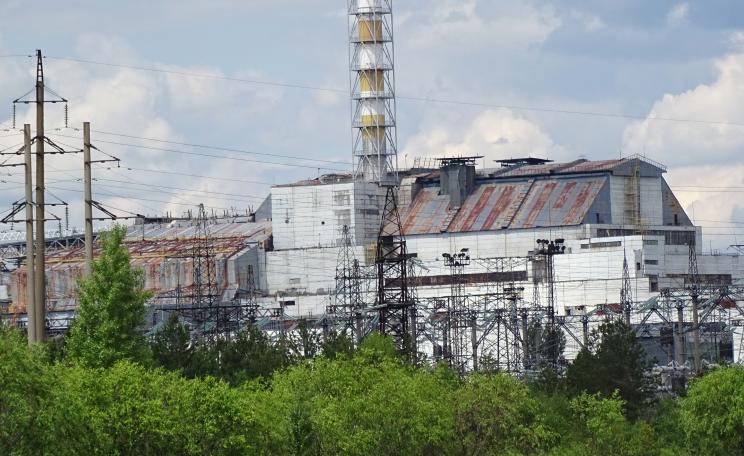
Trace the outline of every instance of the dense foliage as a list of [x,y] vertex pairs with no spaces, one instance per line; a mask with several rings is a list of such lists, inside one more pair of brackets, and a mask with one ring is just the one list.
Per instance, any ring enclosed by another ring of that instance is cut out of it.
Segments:
[[330,332],[323,337],[300,324],[300,331],[273,339],[251,326],[227,340],[197,338],[175,317],[169,318],[148,342],[141,333],[144,298],[140,276],[130,268],[119,229],[106,236],[91,278],[80,282],[81,312],[66,340],[28,347],[22,333],[0,327],[0,454],[5,455],[288,455],[628,455],[744,455],[744,367],[720,367],[693,382],[686,397],[652,402],[641,349],[629,327],[616,321],[604,324],[563,375],[562,340],[558,335],[537,327],[530,328],[536,342],[530,357],[539,375],[527,382],[499,372],[486,353],[479,372],[462,379],[447,367],[422,365],[408,350],[397,351],[390,339],[373,333],[356,350],[347,334]]
[[[355,354],[298,361],[264,377],[262,381],[229,379],[232,384],[209,375],[190,379],[181,374],[122,360],[109,367],[92,367],[66,361],[51,364],[41,347],[28,347],[20,333],[4,329],[0,335],[0,454],[21,455],[135,454],[139,456],[170,454],[295,454],[299,455],[342,454],[471,454],[475,455],[522,454],[586,455],[607,454],[632,455],[677,454],[742,454],[744,429],[744,371],[741,367],[719,368],[694,383],[686,397],[634,421],[627,418],[626,404],[617,393],[608,396],[583,392],[575,396],[542,393],[508,375],[499,373],[472,375],[463,381],[446,367],[415,367],[397,355],[388,339],[373,334]],[[244,377],[260,374],[247,367]]]
[[651,398],[651,391],[649,381],[644,375],[646,365],[643,348],[637,343],[635,333],[623,320],[606,321],[593,333],[588,346],[581,350],[574,361],[568,366],[566,383],[570,391],[577,394],[582,392],[599,393],[608,398],[616,391],[624,402],[631,417],[639,416],[647,406]]

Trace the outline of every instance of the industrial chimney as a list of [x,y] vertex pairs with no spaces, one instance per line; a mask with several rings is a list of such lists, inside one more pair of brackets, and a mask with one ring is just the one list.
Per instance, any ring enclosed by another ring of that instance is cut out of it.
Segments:
[[355,179],[382,184],[394,184],[397,165],[397,141],[396,136],[393,31],[392,0],[348,0],[349,22],[351,99],[352,103],[353,156]]

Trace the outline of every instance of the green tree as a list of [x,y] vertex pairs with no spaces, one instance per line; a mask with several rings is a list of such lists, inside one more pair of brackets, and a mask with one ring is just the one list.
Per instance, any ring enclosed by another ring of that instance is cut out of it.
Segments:
[[616,392],[610,397],[603,397],[598,394],[593,395],[582,393],[570,402],[571,415],[564,418],[572,419],[578,439],[568,443],[563,449],[565,454],[580,455],[596,455],[609,454],[621,456],[652,456],[660,453],[652,427],[645,422],[640,420],[634,423],[627,422],[623,412],[624,404]]
[[685,433],[687,446],[696,454],[719,455],[744,455],[744,367],[736,365],[731,367],[720,367],[693,382],[686,397],[681,400],[680,413],[681,425]]
[[153,354],[153,358],[156,364],[168,370],[174,371],[175,370],[190,371],[194,358],[190,332],[187,326],[182,323],[175,312],[170,314],[168,319],[157,332],[153,335],[150,345]]
[[332,360],[321,358],[292,367],[275,375],[271,390],[277,395],[276,403],[283,404],[286,415],[290,417],[294,454],[364,455],[375,454],[397,455],[450,453],[454,443],[451,397],[453,388],[449,377],[414,367],[399,358],[391,340],[376,333],[367,337],[361,348],[352,359],[336,358]]
[[146,368],[127,362],[120,362],[108,368],[88,368],[78,365],[55,367],[56,375],[45,417],[50,426],[44,429],[56,442],[45,454],[75,455],[82,454],[114,454],[143,456],[169,454],[190,455],[287,454],[290,442],[286,417],[282,416],[283,408],[274,402],[274,397],[258,384],[233,389],[224,382],[214,378],[198,379],[185,379],[178,373]]
[[556,370],[558,366],[563,366],[566,362],[564,357],[564,353],[566,344],[566,339],[564,334],[560,327],[547,325],[544,328],[542,324],[539,320],[532,320],[527,329],[527,341],[526,364],[532,369],[538,370],[548,368]]
[[212,360],[217,360],[217,369],[214,375],[227,381],[232,385],[238,385],[248,380],[260,378],[269,379],[273,372],[287,365],[288,357],[285,346],[273,343],[265,333],[255,326],[250,326],[240,332],[232,341],[219,341],[211,347]]
[[350,358],[354,352],[354,347],[352,339],[346,331],[338,332],[334,331],[330,331],[323,340],[321,347],[322,354],[326,358],[333,359],[337,357]]
[[297,331],[292,333],[293,336],[290,344],[293,348],[294,356],[298,359],[312,359],[320,352],[322,343],[320,334],[319,334],[310,327],[306,319],[300,319],[297,324]]
[[72,359],[85,365],[93,367],[107,367],[120,360],[129,360],[137,362],[149,362],[150,352],[141,330],[144,322],[145,304],[150,294],[143,290],[144,283],[143,270],[131,267],[129,253],[122,243],[126,233],[126,228],[118,226],[100,236],[101,252],[99,257],[93,261],[91,277],[78,280],[77,293],[79,313],[68,334],[66,342],[67,355]]
[[499,373],[491,375],[472,374],[455,394],[454,404],[457,438],[461,454],[476,455],[520,454],[534,454],[547,450],[556,443],[559,437],[546,426],[539,403],[532,396],[528,388],[507,374]]
[[12,455],[41,454],[46,433],[39,416],[51,384],[45,374],[44,353],[40,347],[29,348],[23,336],[17,331],[8,329],[0,324],[0,454]]
[[638,417],[651,398],[650,380],[645,376],[646,365],[644,350],[636,339],[635,333],[624,321],[616,320],[603,323],[597,332],[593,334],[588,346],[581,350],[574,361],[568,367],[566,381],[568,389],[575,394],[586,392],[591,394],[600,393],[605,397],[611,397],[616,390],[626,406],[629,417]]

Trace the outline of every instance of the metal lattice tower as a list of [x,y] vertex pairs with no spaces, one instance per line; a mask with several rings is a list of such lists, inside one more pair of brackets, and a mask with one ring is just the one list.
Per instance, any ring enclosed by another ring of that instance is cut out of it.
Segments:
[[335,326],[341,326],[344,331],[351,330],[357,343],[362,339],[364,330],[363,303],[361,297],[361,277],[359,263],[354,254],[354,245],[349,227],[345,224],[342,229],[342,247],[339,251],[335,277],[336,285],[334,303],[328,310]]
[[394,188],[389,186],[386,194],[384,210],[378,237],[375,262],[377,269],[377,305],[379,312],[379,329],[382,334],[389,335],[394,339],[399,348],[405,347],[412,343],[410,323],[411,308],[415,306],[410,294],[408,277],[410,260],[405,243]]
[[349,41],[350,83],[352,110],[354,176],[368,182],[389,183],[394,179],[397,166],[397,147],[393,32],[392,0],[348,0],[349,26]]
[[622,288],[620,294],[622,308],[626,324],[630,325],[630,321],[632,306],[632,296],[630,278],[628,266],[627,257],[624,250],[623,267],[623,277]]
[[232,303],[233,305],[234,320],[240,327],[244,326],[246,322],[251,325],[255,325],[258,319],[260,307],[257,301],[258,291],[255,282],[255,273],[252,265],[247,265],[247,275],[245,281],[245,288],[238,289]]
[[202,333],[219,333],[223,331],[226,323],[225,312],[221,312],[219,298],[220,298],[216,281],[216,271],[215,258],[209,232],[208,219],[203,204],[200,204],[195,229],[191,254],[193,265],[193,292],[190,313],[195,325]]
[[700,324],[698,312],[701,291],[701,287],[697,261],[697,257],[694,242],[690,241],[688,245],[689,254],[688,269],[688,278],[687,289],[691,298],[693,331],[693,357],[694,369],[696,373],[700,372],[702,368],[701,360],[700,341]]
[[469,359],[478,357],[474,353],[473,345],[478,343],[473,336],[476,314],[475,310],[470,308],[465,292],[464,273],[465,267],[469,265],[471,260],[466,248],[459,252],[442,254],[445,265],[450,267],[451,293],[449,297],[444,329],[445,334],[443,351],[445,358],[458,372],[465,373]]

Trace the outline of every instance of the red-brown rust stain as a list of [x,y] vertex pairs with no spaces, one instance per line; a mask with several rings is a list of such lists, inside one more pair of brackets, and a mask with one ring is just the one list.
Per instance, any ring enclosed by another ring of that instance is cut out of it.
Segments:
[[423,190],[418,193],[413,202],[409,207],[409,209],[404,217],[403,228],[403,234],[418,234],[412,230],[416,222],[419,213],[425,202],[429,200],[431,192],[426,190]]
[[566,203],[572,191],[573,191],[577,184],[576,182],[569,182],[563,186],[563,188],[560,193],[558,198],[553,206],[554,209],[561,209]]
[[493,193],[495,189],[494,187],[485,187],[480,196],[472,208],[468,212],[466,218],[459,218],[457,221],[461,229],[457,231],[470,231],[470,230],[483,209],[487,204],[490,197]]
[[567,172],[576,172],[603,171],[607,171],[611,170],[616,166],[624,160],[609,160],[591,161],[579,164],[568,168],[563,171]]
[[490,230],[497,219],[509,206],[512,202],[512,196],[515,191],[515,186],[510,185],[504,187],[495,204],[488,215],[482,227],[483,230]]
[[550,196],[557,185],[557,182],[550,182],[544,185],[542,190],[535,202],[534,202],[526,219],[523,225],[524,228],[532,227],[535,221],[542,210],[548,201]]
[[569,225],[578,224],[584,216],[586,211],[586,205],[589,195],[596,193],[591,191],[594,186],[598,183],[594,182],[584,182],[582,185],[580,190],[567,214],[563,218],[562,224]]
[[[446,198],[439,197],[432,191],[427,191],[426,197],[423,197],[420,206],[417,210],[414,218],[403,228],[405,234],[427,234],[433,232],[437,232],[444,212],[447,204]],[[406,230],[408,225],[410,228],[410,232]]]

